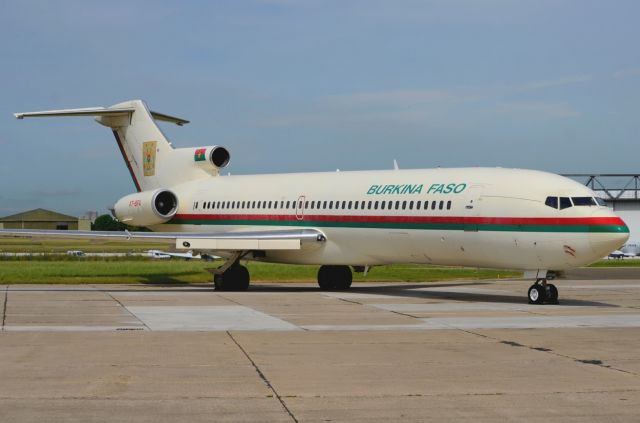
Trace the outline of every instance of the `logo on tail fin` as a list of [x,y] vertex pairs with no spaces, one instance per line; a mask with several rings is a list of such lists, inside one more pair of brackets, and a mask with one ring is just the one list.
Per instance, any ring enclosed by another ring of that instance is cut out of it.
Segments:
[[148,141],[143,143],[143,162],[144,176],[155,176],[155,165],[156,153],[157,141]]

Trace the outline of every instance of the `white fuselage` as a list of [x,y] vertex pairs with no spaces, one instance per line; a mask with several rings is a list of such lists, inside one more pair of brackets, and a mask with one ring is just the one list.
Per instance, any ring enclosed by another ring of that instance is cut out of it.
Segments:
[[[628,228],[609,208],[596,204],[578,205],[581,200],[596,197],[590,189],[572,180],[553,174],[536,171],[494,168],[454,168],[447,169],[407,170],[220,176],[181,184],[171,188],[180,200],[179,213],[168,223],[151,227],[155,231],[178,232],[215,232],[304,228],[314,228],[323,232],[328,240],[319,247],[294,251],[269,251],[260,259],[273,262],[311,264],[375,265],[395,263],[421,263],[535,270],[558,270],[589,264],[619,247],[629,238]],[[577,199],[564,209],[545,204],[548,197]]]

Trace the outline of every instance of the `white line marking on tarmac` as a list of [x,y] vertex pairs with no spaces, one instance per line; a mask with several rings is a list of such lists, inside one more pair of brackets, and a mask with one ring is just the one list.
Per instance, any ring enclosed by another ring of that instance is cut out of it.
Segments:
[[524,329],[547,328],[581,328],[628,327],[640,327],[640,314],[624,314],[622,315],[596,315],[574,316],[542,316],[520,317],[482,317],[460,318],[436,318],[420,319],[421,323],[413,325],[307,325],[301,327],[304,329],[314,331],[367,331],[430,330],[455,329]]
[[[417,303],[379,304],[367,304],[367,306],[390,311],[406,313],[417,312],[440,312],[477,311],[523,311],[527,312],[544,310],[547,311],[550,309],[548,305],[533,305],[527,304],[505,303],[475,302],[474,303],[458,302],[448,302],[444,303]],[[554,305],[552,310],[572,310],[586,308],[586,306],[570,306]],[[593,306],[587,307],[593,309]]]
[[297,326],[283,320],[244,306],[130,306],[126,308],[152,330],[209,331],[254,330],[264,331],[275,330],[279,331],[300,330]]
[[102,326],[86,326],[70,325],[66,326],[56,325],[10,325],[5,327],[5,331],[22,332],[76,332],[99,331],[119,331],[142,330],[147,330],[144,326],[140,325]]
[[640,284],[610,284],[608,285],[562,285],[562,289],[619,289],[636,289],[640,288]]

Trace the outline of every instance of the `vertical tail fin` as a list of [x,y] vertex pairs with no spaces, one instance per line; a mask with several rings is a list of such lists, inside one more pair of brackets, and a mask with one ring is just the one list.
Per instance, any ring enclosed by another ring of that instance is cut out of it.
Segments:
[[78,109],[70,109],[23,113],[15,113],[16,118],[51,116],[95,116],[99,123],[112,129],[117,143],[137,190],[142,191],[172,186],[180,183],[199,178],[208,177],[215,173],[193,165],[193,149],[174,149],[157,125],[156,120],[171,122],[181,126],[189,121],[168,115],[150,111],[142,100],[132,100],[117,104],[108,108],[101,107]]
[[176,183],[175,175],[171,175],[170,165],[174,149],[156,124],[152,114],[142,100],[133,100],[114,105],[109,109],[126,109],[133,110],[133,112],[123,116],[103,115],[96,118],[98,122],[111,128],[123,158],[138,191],[144,191],[169,186]]

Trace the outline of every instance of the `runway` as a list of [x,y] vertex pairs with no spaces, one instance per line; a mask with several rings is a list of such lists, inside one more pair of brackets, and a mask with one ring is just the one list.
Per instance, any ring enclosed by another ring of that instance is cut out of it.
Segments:
[[640,410],[640,278],[559,280],[561,305],[531,306],[524,299],[529,281],[497,281],[408,284],[374,283],[356,285],[349,292],[320,292],[313,284],[258,284],[245,293],[217,293],[204,286],[110,285],[1,285],[2,329],[0,336],[0,421],[353,421],[573,421],[636,421]]

